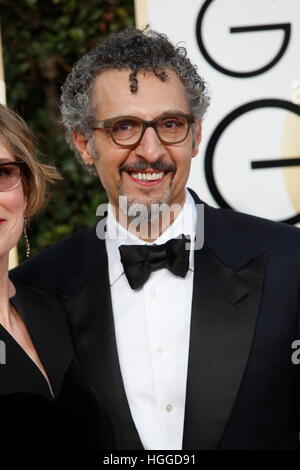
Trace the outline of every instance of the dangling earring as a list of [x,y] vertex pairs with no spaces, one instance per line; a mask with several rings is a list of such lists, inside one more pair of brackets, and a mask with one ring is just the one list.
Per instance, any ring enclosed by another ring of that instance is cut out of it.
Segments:
[[26,218],[24,218],[23,234],[25,245],[26,252],[25,254],[26,258],[29,258],[30,254],[30,245],[26,229],[27,227],[28,219]]

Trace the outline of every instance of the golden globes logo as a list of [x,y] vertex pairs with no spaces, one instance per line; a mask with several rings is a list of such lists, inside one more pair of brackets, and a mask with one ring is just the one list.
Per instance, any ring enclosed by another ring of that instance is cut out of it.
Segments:
[[216,0],[206,0],[200,10],[196,24],[196,31],[197,41],[202,54],[210,65],[220,72],[226,75],[239,78],[247,78],[256,76],[264,73],[276,65],[284,55],[288,47],[291,34],[291,24],[289,23],[251,25],[243,26],[245,25],[230,27],[229,30],[230,34],[238,34],[274,31],[278,30],[278,31],[283,32],[283,39],[280,47],[276,54],[268,60],[266,64],[256,69],[248,71],[242,71],[232,70],[223,66],[215,60],[206,47],[203,35],[203,22],[207,11],[210,6]]
[[[227,109],[223,118],[217,122],[209,138],[205,152],[205,176],[210,193],[219,206],[259,214],[263,201],[266,212],[263,216],[291,224],[300,223],[300,189],[300,82],[295,82],[291,101],[282,98],[282,89],[275,86],[283,76],[285,79],[293,68],[289,61],[292,56],[291,49],[296,44],[292,40],[292,22],[277,22],[284,10],[286,20],[289,16],[294,21],[293,13],[298,7],[296,2],[291,2],[288,8],[283,0],[273,3],[249,1],[234,2],[230,0],[205,0],[202,5],[196,20],[196,40],[202,55],[210,66],[219,74],[223,74],[223,82],[217,76],[216,81],[226,88],[227,83],[234,96],[235,90],[233,79],[239,84],[241,104],[230,109],[227,101]],[[263,99],[261,95],[266,93],[266,83],[270,83],[271,93]],[[268,71],[268,78],[259,78]],[[279,97],[273,96],[275,90]],[[230,23],[234,16],[234,24]]]
[[[256,110],[263,108],[275,108],[285,110],[292,114],[289,118],[289,127],[292,132],[295,126],[300,137],[299,126],[300,106],[288,101],[276,99],[264,99],[247,103],[237,108],[226,116],[222,120],[217,126],[212,134],[206,149],[205,160],[205,172],[208,185],[212,195],[221,208],[233,208],[228,202],[218,187],[214,172],[214,157],[216,147],[222,135],[230,124],[244,114]],[[293,139],[288,139],[290,132],[287,130],[285,134],[285,144],[283,145],[284,157],[272,159],[253,159],[248,162],[253,171],[258,171],[264,169],[270,169],[280,168],[284,169],[287,188],[296,210],[296,214],[281,220],[283,222],[293,224],[300,222],[300,209],[299,198],[300,170],[297,171],[298,183],[291,176],[289,169],[300,166],[300,152],[293,152]],[[296,142],[295,148],[299,147],[299,143]]]

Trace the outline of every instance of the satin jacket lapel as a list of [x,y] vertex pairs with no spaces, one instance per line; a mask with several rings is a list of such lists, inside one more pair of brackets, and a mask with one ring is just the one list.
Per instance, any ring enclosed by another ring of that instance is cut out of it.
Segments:
[[203,249],[195,251],[195,264],[190,343],[183,445],[183,449],[216,449],[219,445],[235,403],[249,354],[254,333],[260,302],[263,283],[264,271],[267,256],[264,252],[255,255],[243,245],[238,235],[226,219],[221,217],[220,212],[216,218],[213,208],[205,207],[205,241]]
[[[143,448],[130,413],[121,374],[118,358],[114,326],[108,275],[108,266],[105,241],[99,240],[97,251],[97,258],[99,255],[99,266],[83,289],[76,295],[67,300],[65,304],[73,334],[74,343],[78,358],[89,379],[91,384],[100,395],[104,395],[114,422],[117,448],[122,449],[139,449]],[[90,255],[95,256],[95,253]]]

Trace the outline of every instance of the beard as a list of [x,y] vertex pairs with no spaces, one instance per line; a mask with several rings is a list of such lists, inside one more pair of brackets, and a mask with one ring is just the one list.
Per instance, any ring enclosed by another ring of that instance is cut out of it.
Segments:
[[119,198],[121,197],[125,198],[124,203],[119,203],[119,206],[123,214],[123,215],[127,217],[129,221],[134,221],[138,217],[140,222],[146,222],[151,223],[158,218],[160,213],[165,212],[169,202],[171,194],[171,190],[170,186],[160,197],[155,198],[151,198],[151,190],[141,189],[141,191],[147,199],[146,202],[143,198],[135,197],[130,197],[123,189],[121,184],[119,188]]

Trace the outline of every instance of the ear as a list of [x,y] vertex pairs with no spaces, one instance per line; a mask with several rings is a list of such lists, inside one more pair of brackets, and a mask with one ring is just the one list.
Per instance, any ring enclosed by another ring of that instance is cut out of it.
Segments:
[[86,136],[77,132],[74,131],[72,134],[73,140],[76,147],[86,165],[90,166],[94,165],[94,161],[89,149],[89,142]]
[[195,126],[194,135],[194,140],[193,144],[192,157],[194,157],[197,155],[199,148],[199,147],[201,140],[202,134],[202,130],[201,121],[198,119],[197,119],[194,125]]

